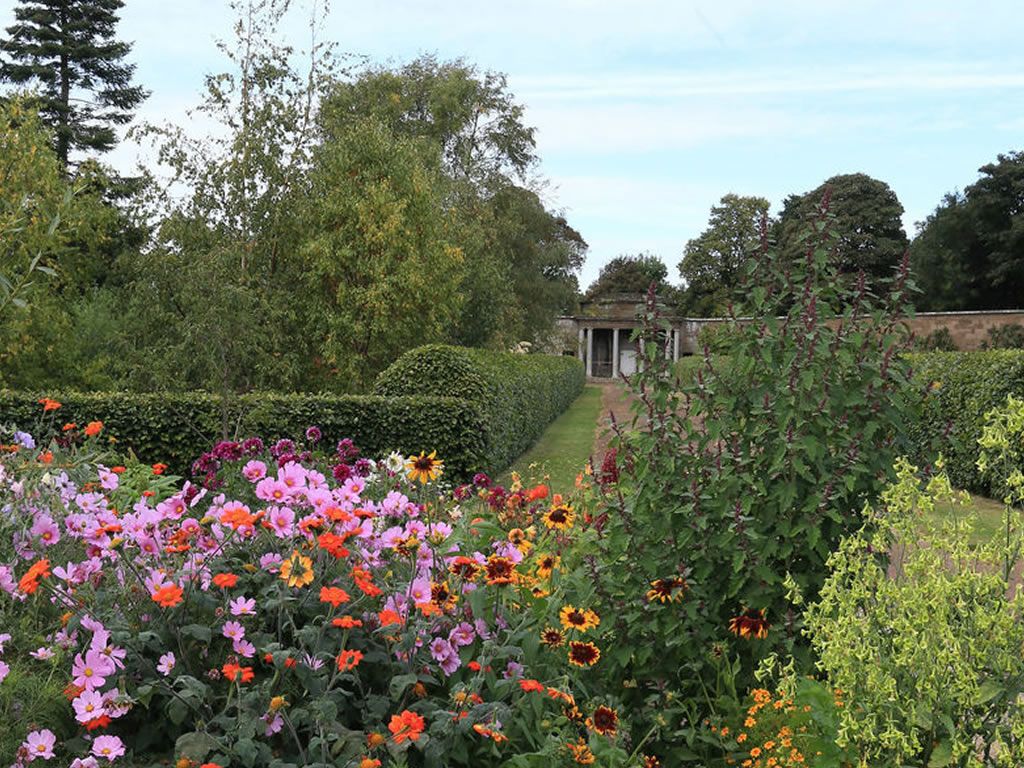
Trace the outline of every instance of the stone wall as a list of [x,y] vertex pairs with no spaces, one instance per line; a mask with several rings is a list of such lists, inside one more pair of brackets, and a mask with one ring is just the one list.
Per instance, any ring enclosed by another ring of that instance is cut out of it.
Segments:
[[922,339],[931,333],[944,327],[948,329],[958,350],[978,350],[986,339],[989,329],[1008,324],[1017,324],[1024,325],[1024,310],[1007,310],[1002,311],[952,312],[921,313],[906,321],[917,338]]

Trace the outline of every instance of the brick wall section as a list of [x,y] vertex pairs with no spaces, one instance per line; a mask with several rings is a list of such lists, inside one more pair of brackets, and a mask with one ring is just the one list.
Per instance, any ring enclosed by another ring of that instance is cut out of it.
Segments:
[[988,329],[1007,324],[1017,324],[1024,325],[1024,310],[1013,311],[921,313],[907,321],[915,335],[922,339],[934,331],[944,327],[948,329],[958,349],[963,350],[972,350],[979,349],[982,343],[987,340]]

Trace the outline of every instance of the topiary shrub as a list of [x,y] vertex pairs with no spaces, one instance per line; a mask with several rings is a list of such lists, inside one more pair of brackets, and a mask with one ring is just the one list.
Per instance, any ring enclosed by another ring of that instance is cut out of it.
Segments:
[[928,394],[923,409],[908,426],[908,434],[915,449],[914,461],[925,467],[932,461],[935,446],[940,446],[946,462],[946,471],[955,487],[987,495],[993,495],[991,483],[980,473],[976,464],[978,439],[981,435],[986,413],[1004,405],[1009,395],[1024,396],[1024,350],[988,350],[984,351],[915,353],[908,356],[917,382]]
[[527,355],[429,344],[406,353],[378,377],[375,394],[390,397],[439,393],[467,399],[479,408],[485,421],[485,460],[479,468],[498,472],[508,466],[536,440],[551,421],[566,410],[583,389],[585,378],[584,366],[577,359],[563,356]]

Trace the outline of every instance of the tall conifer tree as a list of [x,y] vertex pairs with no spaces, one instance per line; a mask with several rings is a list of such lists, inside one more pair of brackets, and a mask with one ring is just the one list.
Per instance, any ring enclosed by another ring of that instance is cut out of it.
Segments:
[[0,79],[9,83],[39,87],[40,114],[54,131],[56,152],[63,166],[67,168],[71,151],[107,152],[116,144],[115,126],[131,122],[134,110],[148,95],[144,89],[131,83],[136,65],[124,61],[132,46],[115,38],[122,0],[19,0],[15,12],[16,23],[7,28],[7,37],[0,45]]

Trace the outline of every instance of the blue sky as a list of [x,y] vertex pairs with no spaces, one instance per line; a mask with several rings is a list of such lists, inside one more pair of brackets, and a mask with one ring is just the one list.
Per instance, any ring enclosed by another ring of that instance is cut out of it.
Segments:
[[[425,51],[445,58],[464,57],[484,69],[503,70],[536,129],[547,202],[562,209],[592,247],[580,282],[586,287],[606,261],[623,252],[651,251],[665,259],[673,279],[684,243],[704,228],[710,206],[727,192],[766,196],[776,212],[786,194],[807,191],[835,173],[864,171],[891,184],[904,206],[909,234],[947,192],[973,182],[977,168],[1002,152],[1024,149],[1024,3],[1014,1],[824,0],[618,0],[520,0],[516,2],[464,2],[453,0],[385,0],[357,3],[334,0],[325,33],[345,51],[399,64]],[[140,81],[154,93],[140,115],[149,120],[185,121],[184,110],[195,102],[204,74],[224,66],[213,40],[230,34],[231,12],[223,0],[128,0],[122,15],[122,35],[133,42]],[[300,46],[307,40],[301,6],[280,33]],[[11,18],[12,0],[0,0],[3,23]],[[127,164],[133,150],[125,146],[113,158]]]

